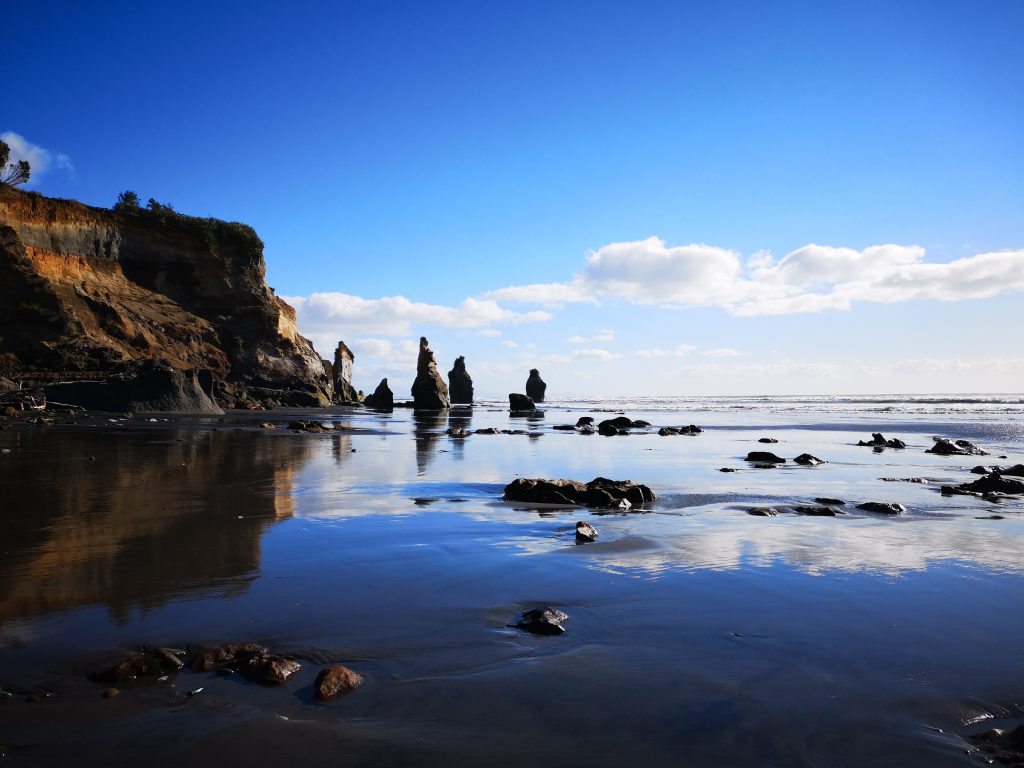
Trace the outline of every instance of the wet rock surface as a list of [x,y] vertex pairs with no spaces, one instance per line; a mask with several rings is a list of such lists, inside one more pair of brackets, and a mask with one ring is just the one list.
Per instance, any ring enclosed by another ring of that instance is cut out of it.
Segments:
[[1003,765],[1013,768],[1024,768],[1024,723],[1012,729],[1004,729],[998,728],[971,735],[970,740],[977,746],[979,750]]
[[504,491],[504,499],[511,501],[544,504],[561,504],[602,508],[617,507],[622,500],[628,501],[631,506],[641,506],[655,500],[655,495],[649,487],[629,481],[617,481],[599,477],[587,483],[573,480],[558,479],[554,480],[520,478],[507,485]]
[[276,654],[272,654],[267,647],[253,643],[230,643],[220,646],[198,650],[190,659],[188,665],[193,672],[214,670],[237,672],[247,679],[265,685],[276,685],[284,683],[302,667],[298,662]]
[[329,701],[350,693],[362,685],[364,681],[361,675],[343,665],[338,665],[320,671],[314,683],[314,694],[320,701]]
[[519,393],[509,393],[509,408],[511,412],[516,412],[521,413],[532,412],[536,410],[535,402],[530,396]]
[[906,507],[898,503],[866,502],[856,505],[856,509],[882,514],[900,514],[906,511]]
[[759,506],[755,507],[751,507],[746,510],[748,514],[753,516],[772,517],[779,516],[778,510],[773,507],[768,507]]
[[779,442],[777,439],[773,438],[763,437],[758,440],[759,443],[768,444],[775,444]]
[[577,543],[587,543],[595,541],[598,537],[598,532],[592,525],[584,521],[578,521],[575,526],[575,530]]
[[942,486],[941,491],[944,495],[966,494],[971,495],[1003,494],[1020,495],[1024,494],[1024,481],[1002,476],[1002,473],[994,472],[969,483],[965,483],[954,486],[948,485]]
[[183,662],[179,652],[165,648],[144,649],[144,650],[103,671],[90,675],[90,679],[96,682],[123,685],[127,682],[176,674],[183,666]]
[[845,501],[837,498],[823,497],[818,497],[814,500],[817,504],[829,506],[841,506],[845,505]]
[[935,438],[935,444],[924,452],[940,455],[989,455],[987,452],[970,442],[966,440],[959,439],[954,441],[944,438]]
[[794,463],[804,466],[817,466],[826,463],[828,463],[823,460],[810,454],[804,453],[793,459]]
[[810,516],[822,516],[833,517],[843,513],[830,506],[797,505],[792,507],[793,511],[799,514]]
[[859,441],[857,445],[862,446],[880,448],[885,448],[902,449],[906,448],[905,442],[897,438],[887,440],[882,433],[873,433],[871,441]]
[[787,460],[776,455],[774,453],[762,451],[753,451],[748,453],[745,460],[749,462],[754,462],[764,464],[777,464],[786,463]]
[[562,623],[569,618],[566,613],[550,607],[544,607],[523,611],[517,614],[508,622],[507,626],[523,629],[533,634],[546,635],[555,635],[565,633]]
[[657,433],[662,436],[683,435],[693,436],[702,433],[703,431],[700,427],[690,424],[692,425],[681,427],[661,427]]

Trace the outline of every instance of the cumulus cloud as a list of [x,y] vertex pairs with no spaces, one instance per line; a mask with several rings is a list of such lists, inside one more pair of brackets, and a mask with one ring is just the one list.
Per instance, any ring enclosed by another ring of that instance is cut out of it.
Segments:
[[616,332],[613,330],[604,329],[593,336],[589,337],[578,335],[574,335],[568,338],[567,342],[573,344],[584,344],[596,342],[600,343],[613,342],[616,338]]
[[764,250],[745,257],[733,250],[702,244],[670,246],[655,237],[640,241],[609,244],[588,254],[581,271],[565,283],[513,286],[488,293],[487,299],[543,304],[621,299],[635,303],[673,307],[717,306],[736,316],[777,315],[849,309],[855,302],[893,303],[916,299],[951,301],[992,297],[1000,293],[1024,291],[1024,249],[982,253],[947,263],[925,262],[925,248],[913,245],[876,245],[862,250],[809,244],[777,260]]
[[729,348],[716,348],[701,352],[702,355],[707,357],[724,358],[738,357],[743,354],[737,350]]
[[515,325],[550,320],[551,314],[544,311],[516,312],[500,306],[494,300],[468,298],[455,307],[417,302],[398,296],[369,299],[338,292],[322,292],[304,296],[288,296],[283,298],[296,309],[298,324],[305,334],[315,339],[318,334],[332,334],[337,338],[363,333],[391,336],[409,335],[414,327],[433,327],[466,329],[497,324]]
[[27,186],[31,186],[51,170],[61,170],[69,173],[73,171],[73,167],[69,157],[65,154],[49,150],[28,141],[20,135],[12,131],[0,132],[0,138],[10,147],[9,163],[13,163],[22,160],[27,160],[31,167],[31,176]]
[[650,359],[673,357],[684,357],[692,354],[698,349],[695,345],[681,344],[669,349],[644,349],[635,351],[633,356]]
[[575,359],[597,360],[606,361],[622,358],[621,354],[614,353],[604,349],[596,348],[587,348],[573,351],[572,356]]

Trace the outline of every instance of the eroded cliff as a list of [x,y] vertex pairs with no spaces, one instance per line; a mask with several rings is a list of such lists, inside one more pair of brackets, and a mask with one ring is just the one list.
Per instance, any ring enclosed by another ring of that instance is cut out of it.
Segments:
[[297,405],[327,404],[333,386],[313,345],[298,333],[294,311],[266,285],[262,242],[250,227],[240,224],[144,210],[114,211],[23,192],[0,185],[0,375],[31,380],[51,372],[65,378],[97,378],[129,369],[144,360],[161,359],[178,369],[210,369],[224,393],[244,392]]

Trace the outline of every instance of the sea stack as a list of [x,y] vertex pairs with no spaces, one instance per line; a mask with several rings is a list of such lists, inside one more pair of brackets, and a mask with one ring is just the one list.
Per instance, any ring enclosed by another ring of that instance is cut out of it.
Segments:
[[332,369],[334,392],[335,398],[342,402],[358,402],[359,398],[351,383],[353,371],[354,355],[344,342],[339,340],[335,353]]
[[393,410],[394,406],[394,399],[393,394],[389,387],[387,378],[383,378],[374,391],[364,399],[364,406],[379,410]]
[[448,374],[450,399],[452,403],[461,404],[473,404],[473,382],[466,368],[464,356],[458,356],[455,361],[452,369]]
[[529,370],[529,376],[525,386],[526,394],[535,402],[543,402],[545,398],[546,384],[541,378],[538,369],[534,368]]
[[442,410],[450,407],[448,388],[439,374],[433,352],[429,348],[427,338],[421,336],[417,364],[417,375],[412,387],[412,394],[414,402],[414,408],[418,410]]

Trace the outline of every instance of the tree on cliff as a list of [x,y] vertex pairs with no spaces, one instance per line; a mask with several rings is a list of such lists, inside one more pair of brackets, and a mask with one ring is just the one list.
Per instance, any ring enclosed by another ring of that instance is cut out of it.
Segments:
[[113,207],[115,211],[130,212],[140,210],[140,200],[138,195],[134,191],[128,190],[118,195],[118,199]]
[[0,139],[0,183],[15,186],[27,182],[30,177],[30,163],[26,160],[22,160],[8,164],[10,153],[10,148],[8,144]]

